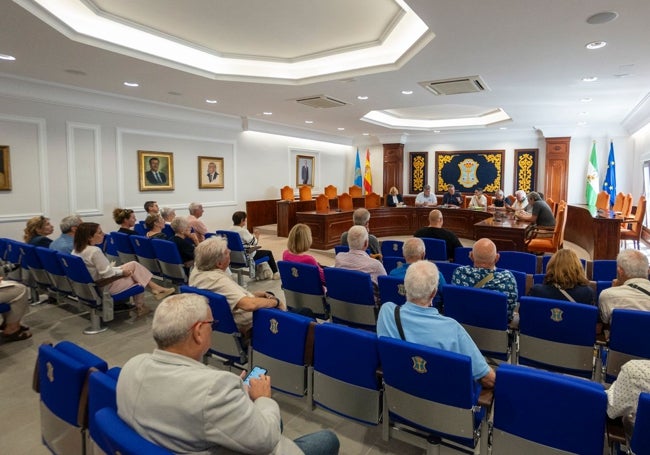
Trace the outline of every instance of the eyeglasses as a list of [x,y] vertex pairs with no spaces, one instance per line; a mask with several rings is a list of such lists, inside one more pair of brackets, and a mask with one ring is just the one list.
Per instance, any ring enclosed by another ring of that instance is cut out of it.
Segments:
[[190,328],[189,330],[191,330],[198,326],[200,327],[201,325],[206,324],[216,325],[220,321],[216,320],[207,320],[205,321],[198,321],[193,324]]

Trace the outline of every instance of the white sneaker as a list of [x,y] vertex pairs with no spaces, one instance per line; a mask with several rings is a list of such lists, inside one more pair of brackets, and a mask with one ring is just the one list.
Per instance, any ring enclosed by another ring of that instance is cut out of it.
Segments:
[[276,272],[272,274],[272,279],[274,280],[278,280],[280,279],[280,275],[279,272]]

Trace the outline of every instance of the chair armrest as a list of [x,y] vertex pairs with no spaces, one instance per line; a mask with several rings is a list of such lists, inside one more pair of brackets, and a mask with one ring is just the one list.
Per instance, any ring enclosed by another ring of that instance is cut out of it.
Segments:
[[484,407],[489,408],[492,406],[494,399],[494,390],[492,389],[482,389],[478,399],[478,403],[479,405]]
[[255,246],[245,247],[245,250],[246,254],[250,254],[262,248],[258,245]]

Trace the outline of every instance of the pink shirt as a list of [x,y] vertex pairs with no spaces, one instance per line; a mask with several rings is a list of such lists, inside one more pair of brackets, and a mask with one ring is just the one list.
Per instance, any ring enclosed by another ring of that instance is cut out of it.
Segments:
[[319,274],[320,278],[322,284],[325,284],[325,279],[323,270],[314,257],[310,255],[306,254],[295,254],[287,250],[283,251],[282,259],[285,261],[295,262],[300,263],[317,266],[319,270]]

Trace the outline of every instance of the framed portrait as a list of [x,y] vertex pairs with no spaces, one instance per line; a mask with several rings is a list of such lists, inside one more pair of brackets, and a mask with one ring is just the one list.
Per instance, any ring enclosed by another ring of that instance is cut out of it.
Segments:
[[11,182],[10,154],[9,146],[0,146],[0,190],[8,191],[12,189]]
[[174,190],[173,153],[152,151],[146,151],[138,150],[138,156],[139,178],[139,187],[140,191],[157,191]]
[[296,157],[296,187],[303,185],[314,186],[315,158],[314,156],[298,155]]
[[199,188],[201,189],[224,188],[224,158],[214,157],[198,156],[198,176]]

